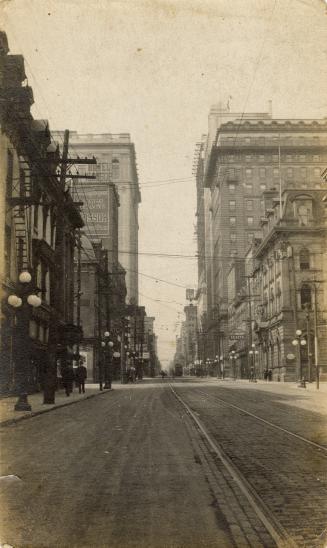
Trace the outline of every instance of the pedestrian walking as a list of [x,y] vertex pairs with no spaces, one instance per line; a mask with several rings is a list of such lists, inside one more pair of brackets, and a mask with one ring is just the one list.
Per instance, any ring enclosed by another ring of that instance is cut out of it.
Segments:
[[63,385],[65,389],[66,396],[70,396],[70,392],[71,394],[73,390],[73,383],[75,379],[73,368],[69,366],[65,366],[62,370],[62,379]]
[[87,370],[85,366],[80,363],[76,370],[76,380],[78,385],[79,393],[85,393],[85,381],[87,377]]
[[136,370],[134,366],[132,365],[130,369],[130,380],[133,384],[135,382],[135,378]]

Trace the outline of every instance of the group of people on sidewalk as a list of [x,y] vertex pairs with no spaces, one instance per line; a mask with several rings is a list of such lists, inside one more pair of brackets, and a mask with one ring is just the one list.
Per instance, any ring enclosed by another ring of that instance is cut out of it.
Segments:
[[81,364],[74,370],[72,366],[67,366],[62,369],[62,383],[65,390],[66,396],[70,396],[73,391],[74,381],[79,389],[79,393],[85,393],[85,383],[87,376],[87,370],[85,366]]

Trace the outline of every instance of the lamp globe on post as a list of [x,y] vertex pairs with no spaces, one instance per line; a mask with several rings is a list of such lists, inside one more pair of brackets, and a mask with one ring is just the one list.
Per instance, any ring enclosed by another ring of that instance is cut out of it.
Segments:
[[15,357],[15,376],[17,381],[18,399],[14,408],[17,411],[31,411],[32,409],[28,401],[29,365],[29,326],[30,316],[29,307],[36,308],[42,305],[41,298],[34,293],[29,293],[28,285],[33,280],[29,271],[23,271],[18,275],[19,286],[17,283],[17,289],[18,295],[14,294],[8,296],[7,302],[13,310],[17,310],[16,317],[15,348],[16,348]]

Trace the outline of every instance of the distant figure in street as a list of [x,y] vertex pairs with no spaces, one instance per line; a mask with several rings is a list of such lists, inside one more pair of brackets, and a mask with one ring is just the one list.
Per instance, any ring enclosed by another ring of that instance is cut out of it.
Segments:
[[136,370],[134,366],[132,365],[130,369],[129,377],[130,381],[134,383],[135,381],[135,376]]
[[72,394],[73,388],[73,383],[75,378],[73,368],[68,366],[67,366],[63,368],[62,373],[62,379],[63,385],[65,389],[66,396],[69,396],[71,392]]
[[250,372],[250,379],[249,377],[250,382],[254,380],[254,369],[251,365]]
[[272,371],[273,370],[269,369],[268,374],[268,380],[271,381],[272,379]]
[[87,370],[85,366],[80,363],[76,370],[76,379],[78,386],[80,395],[81,393],[85,393],[85,381],[87,377]]
[[162,378],[163,380],[165,376],[165,372],[163,371],[161,371],[160,374]]

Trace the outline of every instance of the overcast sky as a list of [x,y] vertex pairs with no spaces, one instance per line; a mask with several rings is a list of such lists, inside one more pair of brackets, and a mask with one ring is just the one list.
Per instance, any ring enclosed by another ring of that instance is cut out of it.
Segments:
[[[0,0],[0,18],[8,35],[11,52],[24,54],[29,83],[33,88],[35,103],[32,114],[39,118],[48,118],[52,129],[69,129],[81,132],[130,132],[136,148],[142,196],[140,210],[140,303],[146,306],[147,314],[156,316],[156,330],[159,337],[159,356],[165,365],[174,353],[177,321],[185,303],[185,286],[196,286],[196,248],[194,236],[195,210],[195,184],[191,174],[195,144],[207,130],[207,115],[211,105],[232,96],[231,106],[234,111],[266,111],[269,98],[273,101],[273,114],[278,117],[327,117],[327,3],[323,0],[253,0],[168,1],[54,0]],[[141,254],[153,253],[190,255],[194,258],[169,258]]]

